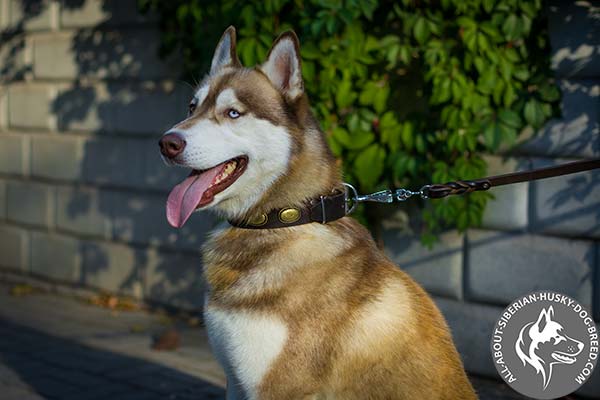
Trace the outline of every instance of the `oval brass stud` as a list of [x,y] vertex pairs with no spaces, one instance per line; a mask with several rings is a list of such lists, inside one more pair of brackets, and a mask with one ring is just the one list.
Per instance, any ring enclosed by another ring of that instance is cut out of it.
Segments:
[[285,208],[280,211],[278,215],[280,221],[284,223],[292,223],[298,221],[300,218],[301,214],[299,210],[294,208]]
[[255,226],[260,226],[264,225],[268,222],[268,218],[266,214],[263,213],[255,217],[248,221],[249,224]]

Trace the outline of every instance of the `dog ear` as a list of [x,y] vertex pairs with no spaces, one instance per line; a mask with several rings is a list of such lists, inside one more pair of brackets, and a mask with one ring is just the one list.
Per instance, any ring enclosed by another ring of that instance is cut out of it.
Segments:
[[276,88],[289,100],[295,100],[303,94],[304,88],[301,69],[301,64],[298,38],[294,32],[289,31],[280,35],[275,41],[267,56],[267,61],[260,67]]
[[220,69],[227,66],[240,67],[241,65],[237,56],[236,47],[236,32],[234,27],[231,26],[226,29],[218,43],[211,62],[210,75],[216,72]]

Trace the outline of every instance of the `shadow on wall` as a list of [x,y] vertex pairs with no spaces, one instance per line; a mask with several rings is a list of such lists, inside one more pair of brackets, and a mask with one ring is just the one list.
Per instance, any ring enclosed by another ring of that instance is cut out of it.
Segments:
[[[162,132],[184,116],[191,91],[183,82],[175,81],[179,73],[170,61],[160,62],[156,57],[159,37],[151,16],[141,16],[137,13],[135,0],[63,0],[60,5],[62,13],[72,14],[69,28],[74,28],[68,51],[72,60],[67,71],[55,71],[55,79],[66,82],[57,84],[57,93],[49,106],[59,131],[92,133],[82,138],[77,170],[71,178],[76,181],[75,187],[57,187],[57,229],[77,235],[75,247],[81,264],[79,282],[86,285],[132,293],[160,302],[187,307],[200,308],[203,300],[203,286],[199,250],[208,228],[214,227],[215,221],[205,214],[199,214],[182,230],[176,231],[167,225],[164,207],[168,191],[188,173],[164,166],[159,155],[157,141]],[[12,3],[20,8],[21,20],[2,36],[1,55],[5,52],[13,57],[6,62],[2,75],[13,81],[37,77],[33,67],[19,64],[19,52],[25,45],[25,27],[27,22],[48,11],[49,1],[38,0]],[[89,7],[101,8],[102,19],[94,25],[78,19],[78,13],[88,12]],[[72,154],[63,154],[65,158],[76,157]]]
[[594,2],[588,1],[574,1],[553,0],[549,1],[550,37],[553,45],[552,68],[562,77],[593,77],[600,67],[600,40],[598,36],[600,29],[600,10]]
[[600,154],[600,85],[597,79],[573,79],[567,78],[558,82],[562,93],[561,118],[549,121],[540,131],[535,133],[524,145],[523,149],[532,154],[544,156],[591,157]]
[[[535,155],[549,154],[564,158],[559,160],[533,159],[532,168],[540,168],[568,162],[568,158],[596,158],[600,156],[600,83],[597,79],[563,79],[560,84],[563,98],[562,103],[562,119],[550,121],[524,148]],[[600,237],[600,171],[596,170],[564,177],[533,182],[530,187],[530,223],[534,231],[543,233],[568,235],[578,237]],[[597,25],[600,26],[600,11],[598,11]],[[600,39],[596,39],[598,44],[600,50]]]
[[575,1],[551,0],[548,8],[549,34],[552,47],[551,64],[560,85],[563,98],[562,112],[563,116],[560,120],[550,121],[525,148],[534,154],[541,152],[545,155],[594,157],[600,155],[600,86],[598,79],[600,72],[600,9],[594,2],[584,1]]
[[[600,172],[596,170],[588,173],[574,175],[559,182],[556,180],[555,189],[550,193],[539,190],[540,184],[532,186],[532,196],[539,200],[532,204],[532,220],[538,229],[551,233],[570,233],[574,236],[583,237],[598,237],[600,233]],[[550,165],[550,163],[541,163],[537,165]]]
[[[600,85],[598,80],[600,75],[600,9],[592,2],[567,2],[559,0],[551,0],[549,4],[549,32],[553,49],[552,64],[562,92],[561,119],[550,121],[524,148],[529,154],[592,158],[600,156]],[[529,217],[532,230],[547,234],[568,235],[578,238],[600,237],[600,170],[536,182],[530,185]],[[596,252],[592,245],[588,248],[576,251],[571,250],[571,255],[578,254],[582,265],[574,269],[572,274],[560,277],[559,267],[554,274],[551,267],[562,255],[548,258],[545,264],[547,276],[565,283],[572,279],[573,295],[583,300],[589,298],[590,291],[596,320],[600,320],[600,272]],[[532,168],[544,167],[563,162],[568,160],[553,161],[541,159],[533,159]],[[564,265],[579,264],[577,260]]]
[[22,79],[26,73],[31,72],[31,66],[24,63],[22,57],[25,47],[25,37],[23,34],[27,23],[40,14],[47,6],[43,0],[32,0],[30,1],[24,1],[20,3],[22,17],[12,23],[11,26],[5,29],[0,32],[0,56],[3,60],[0,70],[0,84]]
[[[550,39],[552,46],[552,65],[562,93],[561,118],[549,122],[521,148],[527,154],[543,157],[551,156],[569,158],[592,158],[600,156],[600,40],[600,9],[592,2],[583,1],[571,2],[551,0],[548,9]],[[578,237],[600,237],[600,173],[595,171],[567,177],[532,183],[530,187],[530,225],[534,231],[552,234],[566,234]],[[548,160],[533,160],[532,168],[538,168],[554,164]]]
[[[161,132],[184,115],[191,90],[162,78],[177,76],[173,61],[158,62],[155,56],[159,38],[151,17],[141,17],[136,13],[134,0],[62,0],[61,8],[74,15],[71,28],[74,32],[69,46],[73,69],[60,85],[50,107],[60,131],[95,133],[85,138],[77,165],[76,188],[59,187],[58,208],[64,209],[64,215],[57,216],[59,229],[81,236],[76,245],[82,264],[80,282],[89,286],[112,287],[125,291],[139,292],[140,281],[145,297],[172,303],[202,305],[201,269],[198,251],[208,227],[215,222],[205,214],[196,215],[181,232],[169,228],[164,217],[164,203],[167,191],[186,173],[164,167],[159,158],[156,141]],[[574,236],[597,235],[600,224],[599,200],[600,178],[596,173],[531,185],[530,217],[533,231],[545,233],[570,233]],[[598,85],[585,85],[586,80],[563,84],[563,119],[552,124],[535,138],[536,143],[525,149],[528,154],[548,154],[548,150],[563,155],[599,154],[600,138],[598,130]],[[36,72],[22,60],[25,26],[47,10],[49,2],[44,0],[28,0],[10,3],[20,7],[20,19],[1,34],[0,55],[5,59],[0,80],[21,81]],[[589,52],[589,48],[579,44],[590,40],[589,32],[582,32],[583,38],[575,40],[555,27],[551,28],[558,72],[565,78],[575,64],[578,77],[598,68],[597,48],[592,47],[591,61],[582,61],[577,54]],[[565,11],[551,8],[551,23],[559,27],[575,23],[583,12],[586,18],[597,18],[587,2],[575,2]],[[78,22],[77,12],[99,4],[105,17],[91,26],[85,26],[85,17]],[[414,259],[414,270],[434,261]],[[99,237],[128,245],[86,239]],[[394,246],[404,246],[401,241],[394,241]]]

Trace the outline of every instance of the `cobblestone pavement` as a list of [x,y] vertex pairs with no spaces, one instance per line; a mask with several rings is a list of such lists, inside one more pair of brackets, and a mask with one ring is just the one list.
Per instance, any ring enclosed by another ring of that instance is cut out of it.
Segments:
[[169,321],[163,316],[145,312],[116,312],[90,305],[72,298],[49,294],[33,294],[20,297],[9,296],[9,286],[0,283],[0,400],[64,399],[69,400],[116,399],[139,400],[166,399],[224,399],[224,381],[222,372],[210,353],[204,332],[201,328],[178,327],[182,336],[182,346],[176,351],[164,352],[151,349],[152,336],[166,329]]
[[[120,400],[185,399],[223,399],[225,381],[221,370],[211,355],[203,329],[178,326],[182,339],[182,345],[177,351],[161,352],[150,349],[152,335],[166,329],[165,318],[155,314],[141,311],[131,312],[117,312],[89,305],[72,298],[50,294],[37,293],[19,297],[9,296],[9,285],[0,283],[0,400],[35,400],[39,399],[90,400],[103,399]],[[523,398],[498,381],[472,377],[482,400]]]

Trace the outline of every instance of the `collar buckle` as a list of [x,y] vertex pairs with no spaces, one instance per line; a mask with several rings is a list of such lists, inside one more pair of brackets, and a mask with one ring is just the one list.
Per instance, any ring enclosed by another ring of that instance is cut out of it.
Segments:
[[325,196],[320,196],[320,200],[321,208],[322,219],[321,223],[323,224],[327,223],[326,213],[325,208]]

